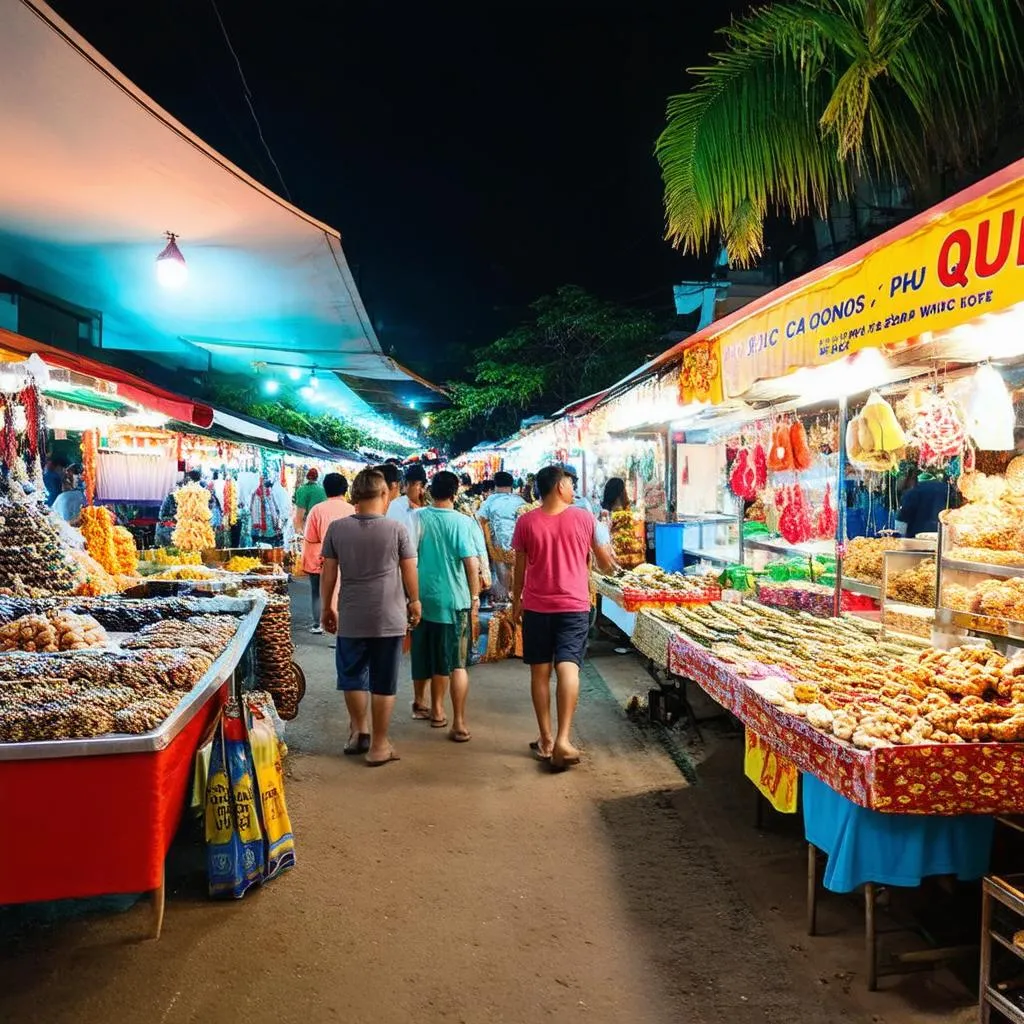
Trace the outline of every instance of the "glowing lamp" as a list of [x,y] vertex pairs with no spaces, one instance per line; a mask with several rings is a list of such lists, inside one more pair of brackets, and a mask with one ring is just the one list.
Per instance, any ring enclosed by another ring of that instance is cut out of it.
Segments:
[[308,401],[312,400],[315,394],[315,392],[313,388],[307,385],[300,389],[300,395]]
[[263,389],[267,395],[274,395],[278,393],[279,389],[279,382],[272,378],[265,381],[263,385]]
[[162,287],[170,289],[176,289],[181,287],[186,283],[188,276],[188,269],[184,258],[176,242],[176,234],[166,231],[167,244],[159,254],[156,259],[157,278]]
[[289,378],[293,381],[298,381],[301,377],[301,370],[297,367],[293,367],[288,370],[288,374]]

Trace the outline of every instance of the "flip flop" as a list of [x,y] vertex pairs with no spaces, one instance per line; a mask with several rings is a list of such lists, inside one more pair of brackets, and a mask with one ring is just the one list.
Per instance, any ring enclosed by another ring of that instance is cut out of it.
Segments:
[[552,771],[557,772],[562,772],[573,766],[581,764],[581,756],[575,756],[556,759],[553,753],[550,762]]
[[371,739],[370,734],[363,734],[358,734],[355,742],[350,742],[345,745],[343,749],[344,754],[350,756],[365,754],[369,751]]
[[551,754],[545,754],[541,752],[539,741],[533,741],[529,743],[529,747],[538,761],[549,761],[551,758]]
[[414,700],[411,705],[412,709],[412,718],[415,720],[429,720],[431,717],[431,711],[429,707],[417,704]]
[[400,756],[392,750],[387,758],[380,760],[371,760],[368,758],[365,759],[366,766],[373,768],[380,767],[389,763],[401,760]]
[[465,743],[470,741],[472,737],[468,730],[458,731],[453,729],[449,733],[449,739],[457,743]]
[[431,717],[430,722],[432,728],[441,729],[448,727],[448,721],[447,717],[440,719],[435,719]]

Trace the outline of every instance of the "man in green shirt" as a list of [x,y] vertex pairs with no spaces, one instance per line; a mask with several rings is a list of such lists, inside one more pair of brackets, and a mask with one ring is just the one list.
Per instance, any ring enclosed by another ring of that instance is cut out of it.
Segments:
[[460,481],[452,472],[440,472],[434,476],[430,488],[433,504],[417,513],[419,574],[424,618],[412,635],[412,671],[416,693],[425,693],[426,679],[431,683],[431,726],[444,729],[448,724],[444,708],[445,694],[450,685],[453,715],[450,739],[466,743],[471,737],[464,721],[469,682],[467,669],[469,656],[471,615],[479,606],[479,550],[475,533],[478,524],[453,509]]
[[303,534],[306,518],[310,510],[316,505],[328,499],[323,486],[319,482],[319,472],[315,467],[309,469],[306,475],[306,482],[299,486],[296,490],[293,501],[295,509],[294,519],[296,532],[301,536]]

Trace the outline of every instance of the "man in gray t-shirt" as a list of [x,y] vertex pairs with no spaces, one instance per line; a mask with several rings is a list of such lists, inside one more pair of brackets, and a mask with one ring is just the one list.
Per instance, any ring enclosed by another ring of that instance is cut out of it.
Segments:
[[322,625],[326,632],[337,634],[336,657],[338,688],[343,691],[350,718],[350,733],[345,754],[365,754],[367,765],[378,766],[399,759],[388,739],[388,728],[394,704],[404,636],[421,618],[415,548],[403,523],[385,518],[389,493],[383,475],[374,470],[364,470],[355,477],[351,497],[356,509],[355,515],[331,523],[323,539],[321,584],[323,594],[333,594],[336,580],[341,580],[337,609],[329,599],[322,610]]

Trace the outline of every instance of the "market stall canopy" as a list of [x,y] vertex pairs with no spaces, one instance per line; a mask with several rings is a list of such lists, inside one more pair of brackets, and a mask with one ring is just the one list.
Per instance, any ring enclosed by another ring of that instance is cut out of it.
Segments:
[[122,370],[89,358],[33,341],[0,328],[0,348],[24,358],[36,353],[49,364],[92,376],[114,384],[119,397],[188,425],[206,428],[213,424],[214,410],[207,405],[195,402],[168,391]]
[[614,394],[675,363],[681,363],[683,401],[720,402],[741,397],[749,398],[760,382],[774,380],[800,370],[824,366],[866,349],[884,349],[897,355],[908,349],[913,360],[933,359],[950,334],[967,324],[996,315],[1018,318],[1014,310],[1024,297],[1024,159],[1013,164],[861,246],[754,301],[676,345],[614,385],[609,391]]
[[[197,377],[210,371],[251,376],[254,363],[320,372],[330,383],[329,406],[349,416],[379,411],[398,414],[411,401],[437,397],[431,386],[383,354],[348,267],[338,232],[289,204],[221,156],[131,83],[40,0],[0,0],[0,89],[7,99],[0,107],[0,132],[4,153],[0,166],[0,276],[96,315],[101,327],[87,343],[98,357],[128,366],[133,354]],[[154,268],[168,231],[175,233],[188,269],[188,281],[176,291],[162,288]]]

